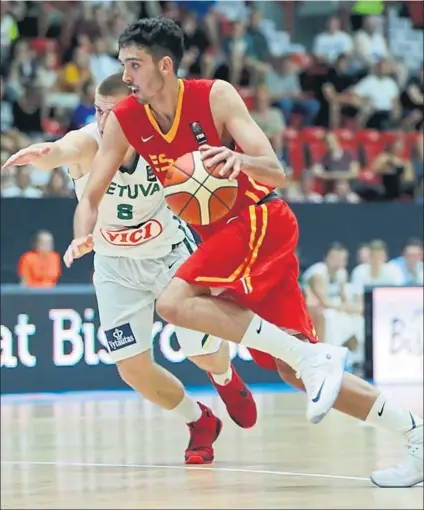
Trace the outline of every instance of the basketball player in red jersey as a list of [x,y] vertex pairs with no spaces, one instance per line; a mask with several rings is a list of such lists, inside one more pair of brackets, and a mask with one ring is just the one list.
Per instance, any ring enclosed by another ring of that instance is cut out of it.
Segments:
[[[206,165],[226,162],[221,174],[238,179],[239,189],[237,202],[227,217],[211,225],[197,227],[204,243],[181,267],[157,303],[157,311],[163,318],[179,326],[206,332],[247,346],[258,363],[266,368],[277,369],[284,379],[306,391],[308,398],[307,416],[314,423],[319,422],[332,406],[355,417],[406,435],[408,446],[408,458],[398,466],[373,473],[372,480],[379,486],[412,486],[423,479],[422,420],[408,409],[399,407],[362,380],[349,374],[343,375],[346,351],[318,343],[298,283],[298,264],[294,254],[298,238],[297,221],[288,206],[271,189],[284,186],[284,173],[265,135],[253,121],[239,95],[230,84],[218,81],[179,81],[176,73],[183,54],[182,32],[173,21],[161,18],[140,20],[127,28],[120,37],[120,59],[124,65],[124,79],[134,94],[116,106],[109,118],[104,132],[103,145],[96,158],[90,179],[75,215],[75,237],[66,256],[72,259],[84,255],[86,239],[95,226],[98,204],[130,144],[148,160],[159,179],[163,180],[170,164],[185,153],[201,149]],[[234,140],[241,152],[232,151],[221,144],[227,135]],[[201,441],[207,441],[207,434],[203,429]],[[296,372],[302,381],[294,377]]]

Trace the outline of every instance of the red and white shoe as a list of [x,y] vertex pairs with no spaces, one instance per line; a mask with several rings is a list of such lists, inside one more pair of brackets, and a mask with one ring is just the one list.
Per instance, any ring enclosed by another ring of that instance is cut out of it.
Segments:
[[235,367],[231,364],[232,374],[232,379],[227,385],[223,386],[220,385],[215,382],[211,374],[208,374],[209,378],[226,406],[228,412],[233,421],[242,428],[251,428],[256,424],[257,418],[257,409],[255,401],[252,394],[235,369]]
[[214,453],[213,444],[219,436],[222,428],[222,421],[214,415],[211,409],[199,402],[198,403],[202,411],[201,417],[195,422],[188,424],[190,435],[190,440],[187,448],[185,452],[185,464],[209,464],[213,462],[214,458]]

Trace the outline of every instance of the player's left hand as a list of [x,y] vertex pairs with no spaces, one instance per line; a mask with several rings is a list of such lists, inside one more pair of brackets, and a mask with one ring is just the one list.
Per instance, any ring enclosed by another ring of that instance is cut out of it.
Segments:
[[212,167],[220,163],[225,163],[219,173],[220,176],[230,179],[236,179],[241,171],[243,160],[243,154],[235,152],[224,146],[218,147],[212,147],[208,145],[203,145],[199,147],[202,158],[206,167]]
[[73,263],[75,259],[80,258],[85,255],[89,253],[93,250],[94,246],[93,237],[91,233],[85,237],[73,240],[69,246],[63,258],[65,264],[69,269]]

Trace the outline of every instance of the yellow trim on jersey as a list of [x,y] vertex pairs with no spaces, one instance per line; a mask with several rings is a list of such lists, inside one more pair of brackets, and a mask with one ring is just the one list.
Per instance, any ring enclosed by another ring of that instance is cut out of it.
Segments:
[[267,196],[270,192],[270,190],[266,187],[259,184],[254,181],[254,179],[250,177],[248,177],[248,179],[251,184],[256,190],[264,192]]
[[254,193],[250,191],[246,191],[245,194],[248,197],[256,203],[258,203],[261,199]]
[[[263,243],[266,233],[268,222],[268,211],[265,205],[263,204],[261,205],[262,213],[262,226],[260,235],[256,245],[253,251],[251,259],[246,268],[243,279],[250,294],[253,290],[251,282],[250,272],[257,258],[259,250]],[[250,206],[251,208],[255,208],[255,206]]]
[[179,84],[179,89],[178,94],[177,105],[174,119],[171,128],[165,135],[161,130],[151,110],[149,104],[145,105],[145,110],[147,117],[150,122],[152,126],[164,139],[168,143],[172,143],[177,133],[180,122],[181,117],[183,100],[184,92],[184,83],[182,80],[178,80]]
[[251,293],[253,289],[251,282],[250,272],[257,258],[260,249],[263,243],[266,233],[268,222],[268,211],[265,205],[263,203],[260,207],[262,210],[262,225],[259,237],[255,245],[254,245],[257,229],[257,220],[256,215],[257,209],[255,205],[249,206],[249,212],[251,223],[251,230],[249,242],[249,247],[252,251],[249,263],[246,260],[235,270],[231,276],[226,278],[218,277],[197,277],[196,281],[216,283],[227,283],[235,281],[244,268],[243,274],[240,279],[246,290],[246,293]]

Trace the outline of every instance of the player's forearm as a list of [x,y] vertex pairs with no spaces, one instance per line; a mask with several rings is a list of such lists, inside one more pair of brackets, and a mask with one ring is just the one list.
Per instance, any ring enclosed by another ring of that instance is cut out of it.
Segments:
[[284,187],[286,179],[284,171],[280,163],[276,158],[267,156],[261,156],[257,157],[245,155],[243,156],[242,171],[255,180],[263,184],[279,188]]
[[97,221],[98,213],[98,206],[91,200],[87,197],[83,196],[76,209],[74,217],[74,238],[77,239],[88,235],[93,233]]
[[51,150],[47,154],[38,158],[35,163],[36,168],[42,170],[49,171],[59,166],[63,165],[67,163],[67,155],[59,145],[55,142],[49,142],[41,144],[37,144],[34,146],[42,148],[47,147]]

